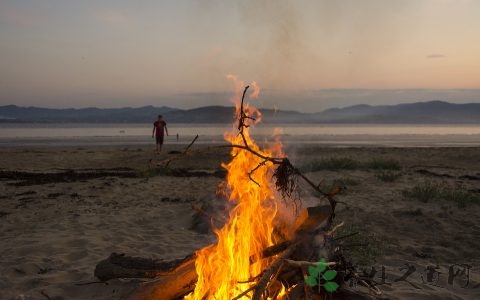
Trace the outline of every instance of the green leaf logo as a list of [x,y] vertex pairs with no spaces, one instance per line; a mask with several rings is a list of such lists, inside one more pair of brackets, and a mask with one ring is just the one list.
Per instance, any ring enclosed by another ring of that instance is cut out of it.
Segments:
[[317,281],[317,279],[313,277],[309,276],[307,276],[305,280],[308,285],[313,287],[314,286],[318,284]]
[[324,284],[324,288],[329,292],[332,292],[336,290],[337,288],[338,290],[339,285],[335,282],[327,282]]
[[319,278],[319,273],[320,271],[316,268],[313,266],[309,266],[308,269],[308,271],[310,275],[311,276],[315,278]]
[[326,268],[326,261],[323,257],[317,264],[317,268],[320,273],[324,271]]
[[[325,271],[327,266],[326,260],[323,257],[317,264],[316,266],[308,266],[308,270],[309,276],[305,276],[305,281],[307,285],[312,287],[318,285],[318,291],[320,292],[322,285],[327,292],[332,292],[338,289],[339,285],[335,282],[331,281],[336,277],[337,271],[333,270],[329,270]],[[322,279],[325,283],[321,284]]]
[[337,271],[333,270],[329,270],[325,272],[322,277],[324,279],[327,281],[329,281],[333,279],[334,279],[337,274]]

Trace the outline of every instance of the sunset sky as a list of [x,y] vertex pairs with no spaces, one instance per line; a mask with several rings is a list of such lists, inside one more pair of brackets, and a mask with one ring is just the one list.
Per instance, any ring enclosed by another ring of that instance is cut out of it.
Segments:
[[154,105],[187,108],[213,104],[228,105],[228,93],[234,88],[225,75],[235,74],[247,81],[256,80],[263,89],[264,95],[260,97],[260,106],[307,111],[318,111],[330,107],[364,103],[371,104],[390,104],[438,99],[454,102],[480,102],[480,0],[420,0],[258,1],[190,0],[168,1],[150,0],[138,1],[0,0],[0,105],[10,104],[55,107],[112,107]]

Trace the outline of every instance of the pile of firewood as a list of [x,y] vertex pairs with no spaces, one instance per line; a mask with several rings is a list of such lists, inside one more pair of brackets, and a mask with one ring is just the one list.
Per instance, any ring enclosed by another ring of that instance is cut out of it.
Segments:
[[[362,278],[356,271],[352,263],[346,260],[342,252],[342,245],[338,242],[345,237],[335,237],[335,230],[344,224],[342,223],[332,226],[333,209],[328,205],[305,208],[297,217],[300,221],[293,239],[284,241],[264,250],[262,258],[276,257],[275,261],[257,277],[249,279],[252,287],[244,294],[253,293],[253,299],[275,299],[275,295],[280,291],[281,284],[287,288],[288,299],[325,299],[325,294],[328,297],[352,299],[353,294],[358,296],[354,299],[360,299],[368,295],[357,289],[345,289],[344,281],[352,279],[370,289],[372,295],[380,296],[381,292],[377,289],[368,277]],[[134,299],[178,299],[192,292],[197,278],[195,267],[195,254],[190,255],[185,258],[167,262],[126,256],[113,253],[108,258],[97,265],[95,271],[95,276],[100,280],[105,281],[116,278],[147,278],[146,283],[140,284],[130,297]],[[332,294],[323,289],[324,295],[318,292],[318,287],[312,287],[306,284],[305,278],[308,274],[308,266],[315,266],[323,258],[327,259],[326,268],[336,270],[337,274],[335,282],[341,287]]]
[[[264,160],[248,175],[253,182],[252,173],[269,162],[277,166],[273,176],[277,189],[285,199],[291,199],[298,186],[298,181],[302,180],[324,199],[328,200],[328,204],[309,207],[298,212],[294,236],[264,250],[260,259],[274,258],[273,263],[256,277],[248,279],[250,288],[234,299],[277,299],[282,286],[286,288],[284,298],[291,299],[368,299],[372,297],[382,298],[382,294],[371,278],[358,274],[354,265],[344,257],[341,242],[349,236],[335,236],[335,230],[345,223],[335,223],[335,210],[337,203],[334,196],[338,191],[324,192],[285,158],[267,157],[251,149],[243,137],[244,145],[228,145],[251,152]],[[182,259],[166,262],[114,254],[96,266],[95,276],[103,281],[118,278],[147,278],[130,296],[131,299],[178,299],[194,291],[197,276],[195,266],[195,253]],[[324,288],[319,291],[318,287],[308,282],[309,268],[318,266],[321,259],[324,271],[333,270],[334,278],[329,279],[331,286],[335,286],[335,291],[331,292]],[[239,119],[239,134],[243,135],[243,129],[249,126],[245,123],[252,117],[246,115],[243,109],[243,99],[248,88],[247,85],[243,94]],[[349,289],[345,282],[352,280],[364,288]],[[207,213],[200,208],[195,208],[199,214]],[[195,138],[183,154],[191,147]]]

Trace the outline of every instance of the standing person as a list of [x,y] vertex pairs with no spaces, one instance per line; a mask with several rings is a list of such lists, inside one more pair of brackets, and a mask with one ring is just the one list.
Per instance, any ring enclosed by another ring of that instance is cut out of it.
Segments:
[[163,144],[164,138],[164,130],[168,137],[168,131],[166,122],[163,119],[162,115],[158,115],[158,119],[153,124],[152,138],[153,138],[155,134],[156,140],[156,149],[155,153],[160,153]]

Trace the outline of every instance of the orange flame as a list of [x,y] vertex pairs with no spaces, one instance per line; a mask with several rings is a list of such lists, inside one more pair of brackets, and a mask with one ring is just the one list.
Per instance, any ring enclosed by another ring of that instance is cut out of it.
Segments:
[[[271,182],[274,165],[268,162],[254,172],[252,176],[257,183],[250,180],[248,174],[260,164],[263,160],[245,149],[231,148],[232,161],[222,165],[228,172],[226,180],[227,184],[229,201],[235,205],[230,213],[228,221],[223,228],[215,231],[219,243],[202,249],[197,252],[196,267],[198,279],[194,292],[185,298],[194,300],[209,299],[231,299],[243,293],[251,287],[251,283],[245,282],[258,275],[272,263],[272,259],[261,259],[261,253],[265,248],[274,244],[273,223],[277,210],[277,205],[275,201],[275,190]],[[250,135],[249,128],[245,128],[243,133],[246,141],[251,149],[266,156],[282,156],[282,147],[278,141],[271,149],[260,149]],[[228,78],[234,81],[236,91],[234,101],[235,99],[237,117],[240,113],[240,103],[245,83],[232,74]],[[233,145],[245,145],[242,136],[238,134],[237,126],[234,126],[235,130],[231,133],[225,133],[225,139]],[[256,121],[248,120],[251,124],[256,123],[261,115],[257,109],[245,102],[243,111],[249,116],[256,116]],[[252,91],[249,98],[258,96],[260,89],[256,83],[251,83]],[[249,292],[248,296],[252,296],[253,292]]]

